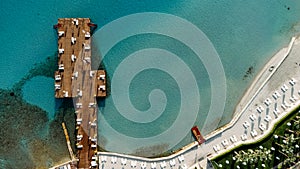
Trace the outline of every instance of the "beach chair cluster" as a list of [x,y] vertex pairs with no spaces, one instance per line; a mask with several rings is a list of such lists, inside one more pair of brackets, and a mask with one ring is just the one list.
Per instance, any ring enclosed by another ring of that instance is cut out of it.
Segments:
[[245,113],[241,116],[239,120],[245,120],[235,124],[240,124],[244,130],[240,130],[235,134],[241,133],[239,138],[235,135],[231,135],[229,139],[223,139],[217,144],[212,145],[213,152],[218,153],[225,150],[229,147],[233,147],[238,141],[245,142],[252,141],[256,139],[259,135],[263,135],[267,131],[271,129],[270,127],[276,118],[277,119],[286,112],[287,109],[291,107],[292,104],[299,100],[300,96],[300,89],[298,92],[294,92],[296,89],[297,82],[293,77],[287,82],[281,85],[278,90],[276,90],[268,97],[264,99],[261,103],[256,105],[253,112],[250,108],[249,113]]
[[[183,154],[178,155],[170,158],[161,158],[163,159],[158,158],[157,160],[153,159],[151,159],[147,160],[147,159],[143,160],[139,157],[137,157],[126,155],[119,155],[121,156],[113,155],[106,155],[100,154],[98,155],[99,159],[99,167],[106,168],[113,168],[132,169],[136,168],[141,169],[169,169],[174,168],[185,169],[189,168],[185,162],[185,158]],[[106,162],[109,160],[110,158],[110,162]]]

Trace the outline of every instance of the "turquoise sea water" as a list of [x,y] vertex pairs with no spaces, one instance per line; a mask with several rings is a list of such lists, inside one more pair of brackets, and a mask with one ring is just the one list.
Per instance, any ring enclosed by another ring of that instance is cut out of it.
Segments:
[[[262,1],[202,1],[178,0],[170,2],[166,1],[113,1],[106,0],[96,1],[90,0],[62,1],[51,0],[47,1],[18,1],[0,2],[0,37],[2,41],[0,69],[0,89],[9,89],[23,77],[34,67],[36,63],[43,62],[57,50],[56,41],[56,33],[51,26],[57,22],[57,18],[66,17],[90,17],[93,22],[99,24],[95,34],[105,25],[121,17],[140,12],[157,12],[175,15],[192,23],[205,33],[216,49],[224,67],[226,78],[226,103],[222,119],[217,119],[212,125],[216,123],[221,126],[229,122],[233,114],[233,109],[255,75],[272,55],[283,46],[287,44],[292,36],[300,32],[300,2],[292,0]],[[195,75],[200,95],[200,107],[195,117],[187,112],[179,112],[182,97],[176,80],[169,74],[155,68],[142,71],[133,78],[129,87],[129,99],[136,110],[145,111],[151,108],[150,95],[153,90],[160,96],[153,103],[161,102],[164,107],[161,116],[149,123],[139,123],[126,119],[121,113],[131,113],[124,110],[120,112],[117,108],[111,95],[100,105],[99,120],[99,133],[101,146],[110,151],[142,154],[156,154],[166,150],[179,148],[193,140],[190,133],[183,133],[180,138],[172,137],[157,137],[172,126],[181,113],[186,113],[186,119],[176,123],[179,132],[185,127],[189,128],[195,124],[187,123],[193,117],[196,124],[202,127],[206,116],[211,106],[211,84],[208,73],[203,64],[186,45],[173,38],[161,35],[151,34],[143,34],[130,37],[116,44],[106,55],[103,62],[111,81],[117,68],[124,59],[136,51],[148,48],[158,48],[167,50],[178,56],[191,70]],[[39,106],[48,113],[49,121],[54,119],[55,102],[51,99],[53,97],[52,82],[49,78],[37,77],[28,81],[23,87],[23,98],[29,103]],[[254,66],[254,73],[246,78],[244,76],[250,66]],[[128,31],[131,27],[120,27],[119,32]],[[146,138],[156,137],[156,141],[149,143]],[[191,91],[187,96],[192,97],[196,95]],[[127,140],[119,143],[119,138]],[[148,21],[155,24],[156,19]],[[156,145],[157,150],[150,152]],[[97,43],[102,39],[94,39]],[[206,134],[211,131],[201,131]],[[195,104],[191,101],[191,107]],[[221,112],[215,112],[217,116]]]
[[29,80],[23,87],[23,98],[29,103],[33,105],[37,105],[38,106],[48,113],[48,117],[51,121],[55,116],[55,112],[59,107],[61,105],[62,101],[54,98],[53,96],[54,94],[53,87],[54,79],[52,78],[42,76],[38,76]]

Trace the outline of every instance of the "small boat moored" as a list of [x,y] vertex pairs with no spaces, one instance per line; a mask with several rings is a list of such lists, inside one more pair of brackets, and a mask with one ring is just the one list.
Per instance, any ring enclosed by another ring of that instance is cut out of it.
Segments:
[[193,135],[198,143],[200,145],[206,141],[201,134],[198,128],[198,126],[194,126],[194,128],[193,126],[191,130],[193,134]]

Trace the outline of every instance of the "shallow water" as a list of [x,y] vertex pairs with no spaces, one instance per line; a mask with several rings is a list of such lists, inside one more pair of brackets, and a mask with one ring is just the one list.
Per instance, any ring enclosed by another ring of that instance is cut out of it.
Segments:
[[[52,55],[57,49],[56,31],[52,29],[52,25],[56,23],[58,17],[90,17],[94,23],[98,23],[98,29],[95,34],[100,31],[103,26],[118,18],[131,14],[143,12],[160,12],[175,15],[192,23],[205,33],[216,49],[224,67],[226,78],[226,101],[225,108],[222,118],[212,121],[212,125],[219,124],[219,127],[230,121],[235,106],[255,75],[264,64],[278,49],[287,44],[291,36],[299,32],[300,8],[300,2],[291,0],[269,1],[249,1],[245,2],[233,1],[188,1],[178,0],[171,3],[158,1],[149,1],[137,2],[121,1],[115,2],[107,1],[66,1],[60,2],[53,0],[47,2],[33,1],[20,1],[0,2],[1,10],[0,38],[3,42],[2,47],[0,67],[0,88],[9,89],[28,73],[38,62],[47,62],[47,57]],[[211,82],[206,68],[189,47],[173,38],[155,34],[144,34],[130,37],[120,42],[109,51],[103,61],[111,81],[119,64],[131,54],[141,49],[158,48],[167,50],[178,56],[183,62],[187,64],[195,76],[200,96],[200,101],[195,103],[191,102],[191,107],[196,104],[200,104],[199,110],[194,112],[180,112],[180,103],[183,98],[175,78],[169,74],[157,69],[148,69],[141,72],[132,79],[129,89],[129,96],[133,107],[140,111],[148,110],[152,106],[149,101],[151,90],[157,93],[159,97],[154,97],[154,105],[165,106],[161,115],[156,119],[148,123],[140,123],[126,119],[121,113],[127,113],[126,109],[120,112],[114,105],[113,99],[110,95],[105,101],[104,107],[100,107],[99,118],[101,146],[106,149],[111,151],[131,153],[139,152],[155,147],[159,147],[157,151],[152,153],[154,155],[166,150],[179,148],[193,140],[190,133],[183,133],[177,138],[166,135],[160,138],[161,134],[172,126],[181,113],[187,113],[186,119],[177,123],[179,132],[185,128],[189,128],[195,124],[201,128],[211,106]],[[42,77],[37,77],[26,82],[23,88],[23,98],[29,103],[37,105],[47,112],[48,121],[54,120],[55,102],[51,99],[53,95],[52,80]],[[254,72],[246,78],[243,77],[250,66],[254,66]],[[120,32],[129,31],[131,27],[119,27]],[[147,138],[157,137],[157,141],[147,141]],[[196,97],[196,93],[190,92],[187,96]],[[117,142],[121,138],[126,138],[128,141]],[[160,20],[149,20],[149,23],[156,23]],[[129,141],[133,139],[138,140],[139,144]],[[34,93],[42,93],[37,97],[33,97]],[[45,132],[45,128],[38,128],[41,132]],[[215,112],[216,116],[223,112]],[[202,130],[204,134],[210,130]],[[116,82],[115,86],[121,85]],[[47,87],[42,89],[41,85]],[[115,135],[119,133],[124,135]]]

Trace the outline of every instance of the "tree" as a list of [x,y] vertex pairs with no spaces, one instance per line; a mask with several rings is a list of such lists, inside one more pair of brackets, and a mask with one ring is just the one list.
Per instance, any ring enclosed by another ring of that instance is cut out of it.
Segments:
[[254,165],[256,165],[258,161],[261,161],[265,163],[269,163],[272,160],[273,156],[271,152],[272,151],[266,148],[262,148],[264,149],[254,149],[256,150],[248,149],[246,152],[242,150],[238,152],[234,151],[235,155],[234,158],[235,158],[237,163],[240,164],[248,164],[252,166],[250,167],[254,167]]
[[300,137],[294,137],[294,133],[290,134],[285,134],[285,136],[282,136],[284,144],[276,143],[279,147],[280,145],[281,150],[277,151],[285,157],[282,165],[289,166],[296,164],[299,155],[296,155],[299,153],[294,153],[296,143],[298,142],[296,141],[300,139]]

